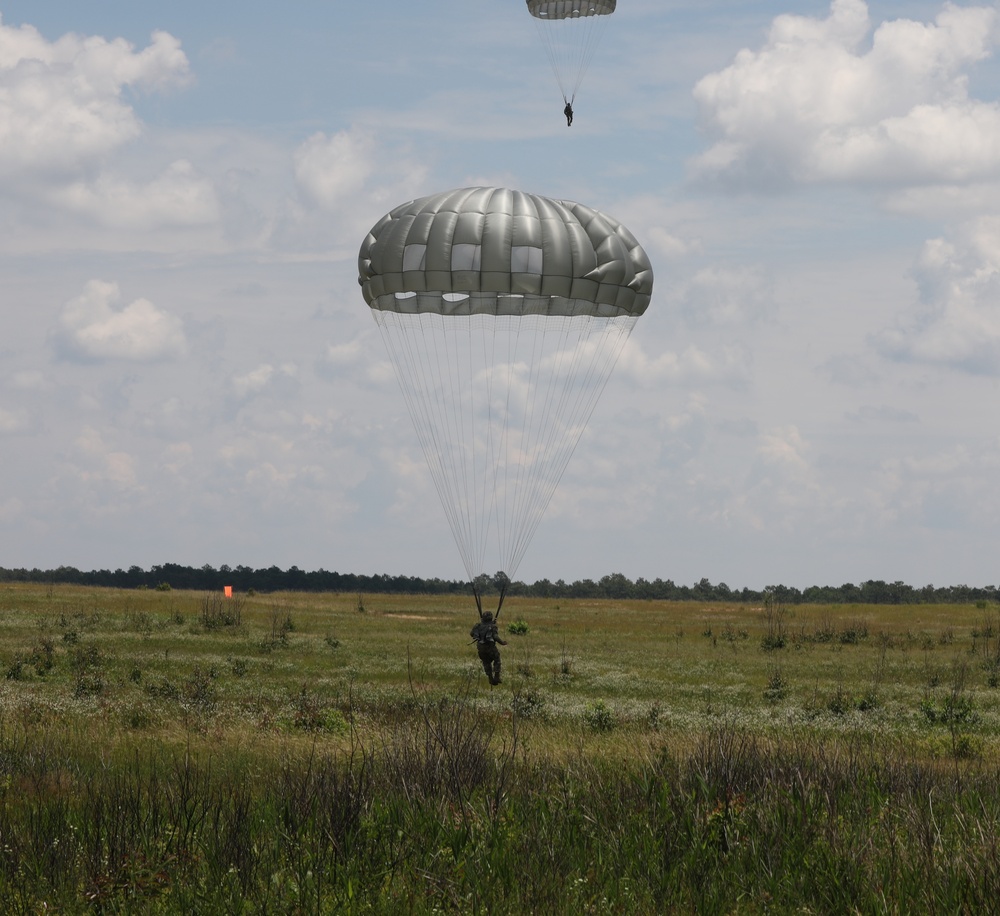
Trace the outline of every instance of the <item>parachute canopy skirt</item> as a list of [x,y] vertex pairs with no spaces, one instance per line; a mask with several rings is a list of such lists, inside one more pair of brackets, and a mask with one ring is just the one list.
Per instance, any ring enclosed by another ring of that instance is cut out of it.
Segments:
[[359,256],[359,284],[382,335],[469,579],[497,571],[513,577],[636,321],[650,303],[653,277],[648,257],[631,233],[616,220],[581,204],[496,188],[469,188],[440,193],[402,204],[378,221],[363,242]]

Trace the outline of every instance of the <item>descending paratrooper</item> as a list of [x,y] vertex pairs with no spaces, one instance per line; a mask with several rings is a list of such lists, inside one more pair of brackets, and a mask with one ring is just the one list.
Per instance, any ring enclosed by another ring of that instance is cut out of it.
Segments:
[[[380,219],[365,238],[359,254],[359,284],[382,336],[474,593],[481,623],[485,620],[479,579],[484,568],[504,569],[492,580],[500,595],[493,627],[505,594],[635,323],[650,303],[653,278],[648,256],[626,227],[608,216],[576,202],[556,200],[505,188],[477,187],[441,192],[400,205]],[[499,680],[499,654],[495,635],[488,673],[493,683]]]

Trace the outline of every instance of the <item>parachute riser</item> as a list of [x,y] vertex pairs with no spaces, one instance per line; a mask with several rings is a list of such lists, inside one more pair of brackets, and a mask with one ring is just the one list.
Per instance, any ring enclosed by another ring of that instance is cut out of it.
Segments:
[[[496,611],[493,616],[494,621],[498,621],[507,591],[507,583],[501,583],[499,587],[499,597]],[[483,616],[482,595],[478,587],[473,582],[473,593],[477,608],[478,614],[481,620]]]
[[498,621],[502,608],[507,589],[506,582],[500,586],[499,598],[496,612],[494,615],[494,621]]

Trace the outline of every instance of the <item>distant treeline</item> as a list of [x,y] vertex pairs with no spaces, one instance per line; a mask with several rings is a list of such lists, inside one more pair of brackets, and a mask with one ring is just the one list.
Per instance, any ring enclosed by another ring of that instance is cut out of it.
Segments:
[[[308,572],[293,566],[285,570],[275,566],[255,570],[247,566],[191,567],[168,563],[145,570],[135,565],[127,569],[83,571],[65,565],[52,570],[0,568],[0,582],[62,583],[121,588],[179,589],[213,591],[228,585],[241,592],[310,591],[314,592],[472,595],[470,582],[406,576],[364,575],[321,570]],[[638,578],[635,582],[620,573],[613,573],[596,580],[586,579],[570,582],[542,579],[530,584],[514,580],[507,589],[507,595],[549,598],[645,599],[687,601],[761,603],[766,597],[788,604],[811,603],[837,603],[892,604],[1000,602],[1000,592],[996,586],[972,587],[964,585],[940,587],[929,585],[917,588],[899,581],[868,580],[858,585],[849,583],[838,586],[811,586],[805,589],[776,585],[762,590],[732,589],[724,583],[713,584],[704,578],[692,586],[675,584],[672,580]],[[483,595],[496,591],[493,578],[484,574],[476,580]]]

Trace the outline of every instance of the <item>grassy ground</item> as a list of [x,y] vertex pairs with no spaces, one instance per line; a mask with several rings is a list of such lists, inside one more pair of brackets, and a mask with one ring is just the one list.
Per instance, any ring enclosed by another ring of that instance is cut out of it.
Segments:
[[1000,737],[1000,614],[995,606],[735,606],[646,602],[513,600],[504,605],[504,683],[490,689],[467,635],[474,618],[471,600],[413,596],[282,594],[251,596],[8,585],[0,591],[0,907],[12,912],[329,912],[911,912],[960,911],[1000,890],[996,759]]
[[756,608],[647,602],[521,600],[507,602],[501,620],[504,629],[523,620],[527,633],[506,635],[503,686],[490,691],[467,635],[474,618],[470,602],[457,598],[283,593],[226,600],[212,594],[16,586],[0,589],[0,708],[6,721],[73,724],[165,736],[193,733],[252,741],[304,731],[342,738],[343,717],[376,724],[423,697],[455,694],[472,677],[476,702],[517,708],[547,745],[575,747],[578,740],[609,732],[698,734],[714,718],[725,717],[761,732],[778,733],[800,728],[837,733],[867,731],[896,736],[930,755],[946,753],[959,725],[970,754],[989,751],[1000,731],[1000,692],[997,688],[1000,617],[996,608],[964,606],[813,606]]

